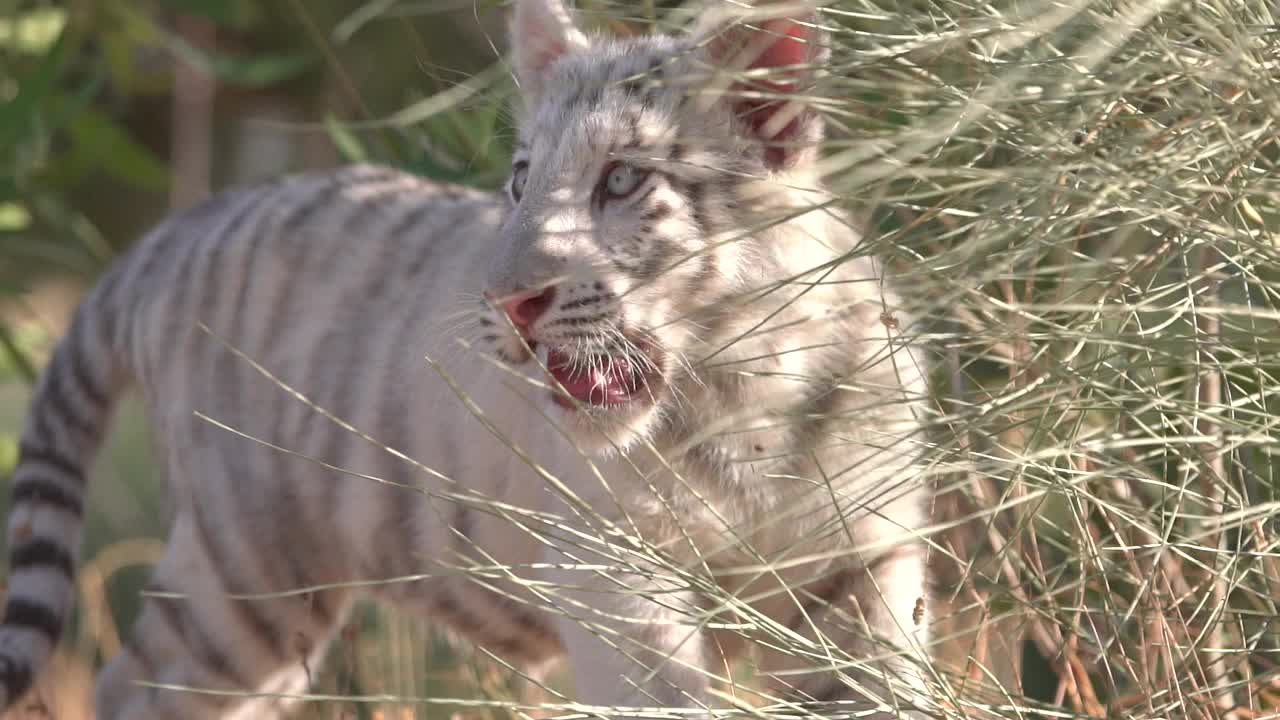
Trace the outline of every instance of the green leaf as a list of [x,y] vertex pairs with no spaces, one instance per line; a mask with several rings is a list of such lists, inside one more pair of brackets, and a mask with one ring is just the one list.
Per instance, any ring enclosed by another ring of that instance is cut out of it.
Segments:
[[144,190],[163,191],[168,185],[168,171],[164,162],[106,115],[90,107],[82,107],[69,121],[67,130],[74,144],[91,157],[94,164],[102,170]]
[[137,63],[136,59],[139,55],[155,49],[163,41],[153,27],[130,16],[122,14],[119,22],[112,23],[97,34],[96,40],[101,60],[97,67],[100,71],[105,70],[115,91],[125,95],[148,94],[153,93],[160,94],[167,93],[171,85],[167,64]]
[[176,33],[156,23],[152,17],[126,5],[121,5],[116,8],[124,24],[131,28],[130,32],[143,36],[153,34],[161,38],[171,51],[184,61],[228,84],[249,88],[263,88],[294,78],[312,68],[316,63],[317,57],[309,51],[292,51],[246,57],[229,56],[207,51],[192,45]]
[[468,79],[440,92],[433,94],[398,111],[389,117],[386,122],[393,127],[404,127],[424,122],[430,118],[449,112],[454,112],[464,103],[488,88],[508,73],[508,66],[502,62],[497,62]]
[[67,12],[60,8],[49,7],[34,9],[11,18],[0,18],[0,47],[19,53],[37,55],[48,52],[53,44],[60,36],[67,22]]
[[396,0],[372,0],[363,4],[338,23],[332,33],[335,44],[342,45],[350,41],[351,37],[369,22],[376,19],[388,11],[396,4]]
[[44,129],[46,133],[53,133],[62,129],[84,109],[89,107],[95,99],[105,83],[106,77],[106,72],[102,67],[97,67],[92,70],[82,86],[71,94],[62,93],[51,98],[47,105],[52,109],[47,113]]
[[26,229],[31,224],[31,214],[23,205],[12,202],[0,202],[0,232],[12,232]]
[[369,153],[359,139],[333,115],[329,114],[325,118],[325,125],[331,140],[345,160],[350,163],[367,162]]
[[21,348],[8,325],[0,324],[0,357],[14,368],[23,379],[29,383],[34,382],[37,376],[35,365]]
[[67,44],[67,35],[64,29],[54,45],[31,73],[18,80],[18,92],[12,101],[0,107],[0,157],[7,157],[13,146],[17,144],[28,131],[39,105],[49,93],[64,63]]
[[172,50],[185,61],[227,83],[248,88],[265,88],[293,78],[312,68],[316,62],[316,56],[311,52],[297,51],[255,56],[246,58],[212,54],[193,46],[177,35],[168,34],[168,42]]
[[304,51],[293,52],[246,58],[220,56],[212,59],[212,70],[217,77],[228,83],[254,88],[268,87],[300,75],[315,66],[316,58],[314,54]]
[[18,443],[16,437],[10,433],[0,433],[0,476],[7,476],[11,475],[17,464],[18,456]]

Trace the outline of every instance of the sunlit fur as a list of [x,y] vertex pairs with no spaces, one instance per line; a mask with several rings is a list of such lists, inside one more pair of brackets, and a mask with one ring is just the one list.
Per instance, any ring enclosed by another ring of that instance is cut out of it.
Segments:
[[[512,35],[524,111],[515,161],[525,179],[503,196],[436,183],[384,168],[359,166],[229,191],[163,222],[112,269],[83,303],[36,389],[12,483],[9,602],[0,631],[0,701],[11,704],[42,666],[69,616],[88,467],[117,394],[131,379],[140,385],[168,478],[174,525],[139,619],[98,682],[99,718],[276,718],[304,691],[353,601],[365,594],[448,625],[506,662],[539,669],[566,653],[578,700],[603,706],[718,704],[711,690],[752,646],[762,700],[903,708],[921,704],[927,618],[916,613],[924,593],[924,484],[916,461],[925,389],[920,354],[899,335],[912,321],[844,215],[823,191],[813,160],[822,122],[812,108],[802,109],[780,144],[730,96],[705,91],[733,48],[759,35],[747,25],[677,37],[588,38],[557,0],[519,0]],[[624,405],[564,407],[543,367],[551,351],[581,366],[624,355],[647,371],[647,384]],[[811,16],[772,27],[809,42],[762,55],[780,65],[800,57],[803,77],[783,87],[803,91],[824,56]],[[500,308],[514,293],[554,287],[553,302],[521,335]],[[613,162],[646,172],[644,182],[624,197],[604,198],[599,186]],[[146,688],[140,682],[212,690],[212,694]]]
[[[620,327],[643,335],[659,350],[667,385],[653,403],[620,409],[585,408],[567,413],[579,441],[597,449],[625,449],[654,435],[668,421],[679,422],[682,400],[704,383],[695,364],[703,356],[731,342],[752,324],[741,320],[764,316],[792,293],[785,291],[755,302],[745,316],[743,298],[785,278],[814,269],[852,249],[855,238],[843,217],[804,212],[825,202],[817,181],[801,168],[782,179],[769,175],[757,144],[743,134],[726,102],[698,102],[696,79],[715,69],[693,39],[652,36],[627,39],[596,38],[587,52],[565,56],[541,82],[548,90],[531,99],[514,162],[529,164],[523,195],[502,227],[502,249],[491,266],[489,287],[497,297],[521,287],[555,284],[561,300],[534,328],[534,340],[589,355],[594,346],[617,347]],[[598,190],[605,171],[619,161],[648,173],[640,187],[625,199],[601,201]],[[820,313],[840,294],[824,290],[778,318],[782,323]],[[748,337],[719,356],[719,362],[768,354],[775,345]],[[500,342],[511,356],[520,356],[520,341],[509,332]],[[797,212],[804,215],[779,227],[757,229]],[[800,333],[809,334],[824,321],[810,318]]]

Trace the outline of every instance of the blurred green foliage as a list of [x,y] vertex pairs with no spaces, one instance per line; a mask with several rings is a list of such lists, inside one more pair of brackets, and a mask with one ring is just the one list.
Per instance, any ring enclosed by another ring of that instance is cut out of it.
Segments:
[[[238,139],[224,137],[243,104],[265,100],[293,106],[300,121],[279,131],[286,135],[326,133],[342,159],[388,163],[433,177],[492,187],[505,175],[511,133],[506,105],[509,88],[500,60],[471,41],[475,33],[450,36],[461,9],[476,14],[498,10],[494,1],[448,12],[423,6],[417,13],[383,19],[377,3],[361,6],[344,2],[268,3],[251,0],[115,0],[104,2],[8,2],[0,3],[0,301],[17,298],[50,273],[89,278],[166,210],[175,65],[182,62],[211,77],[217,88],[215,134],[207,142],[234,146]],[[30,380],[50,334],[13,326],[10,318],[0,316],[0,372]],[[174,27],[179,16],[196,17],[216,28],[216,50],[203,49]],[[434,93],[473,75],[460,86],[466,91],[442,113]],[[214,166],[213,186],[241,180],[231,168]]]

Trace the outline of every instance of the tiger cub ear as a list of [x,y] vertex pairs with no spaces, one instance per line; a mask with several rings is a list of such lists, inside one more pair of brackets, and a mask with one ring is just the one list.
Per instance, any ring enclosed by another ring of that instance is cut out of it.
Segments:
[[517,0],[513,17],[509,26],[509,37],[513,52],[515,75],[527,104],[532,105],[542,93],[548,68],[558,59],[567,54],[585,49],[588,45],[587,37],[574,25],[570,12],[561,0]]
[[760,6],[751,10],[707,13],[694,28],[693,36],[703,60],[724,80],[718,101],[730,103],[738,122],[740,131],[760,142],[765,163],[771,170],[791,170],[816,158],[816,146],[824,137],[823,121],[807,95],[830,59],[827,33],[820,26],[817,11],[792,4],[785,7]]

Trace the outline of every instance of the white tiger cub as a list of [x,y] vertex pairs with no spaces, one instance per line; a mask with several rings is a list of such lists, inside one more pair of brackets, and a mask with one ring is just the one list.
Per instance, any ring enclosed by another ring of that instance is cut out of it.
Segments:
[[558,0],[518,0],[512,28],[515,68],[526,108],[505,197],[434,183],[386,169],[358,167],[227,192],[162,224],[114,267],[83,303],[36,390],[12,482],[9,592],[0,635],[0,677],[6,706],[31,685],[69,617],[88,463],[117,393],[130,378],[139,383],[166,462],[174,515],[171,537],[130,640],[99,677],[98,714],[105,720],[277,717],[303,692],[346,608],[363,592],[442,621],[504,660],[535,666],[567,653],[579,700],[624,716],[642,706],[714,707],[735,659],[754,646],[758,671],[752,704],[845,703],[895,717],[923,706],[924,485],[914,467],[924,386],[919,357],[896,336],[897,303],[844,217],[821,191],[815,149],[822,121],[804,98],[827,56],[816,12],[706,22],[686,37],[587,38]]

